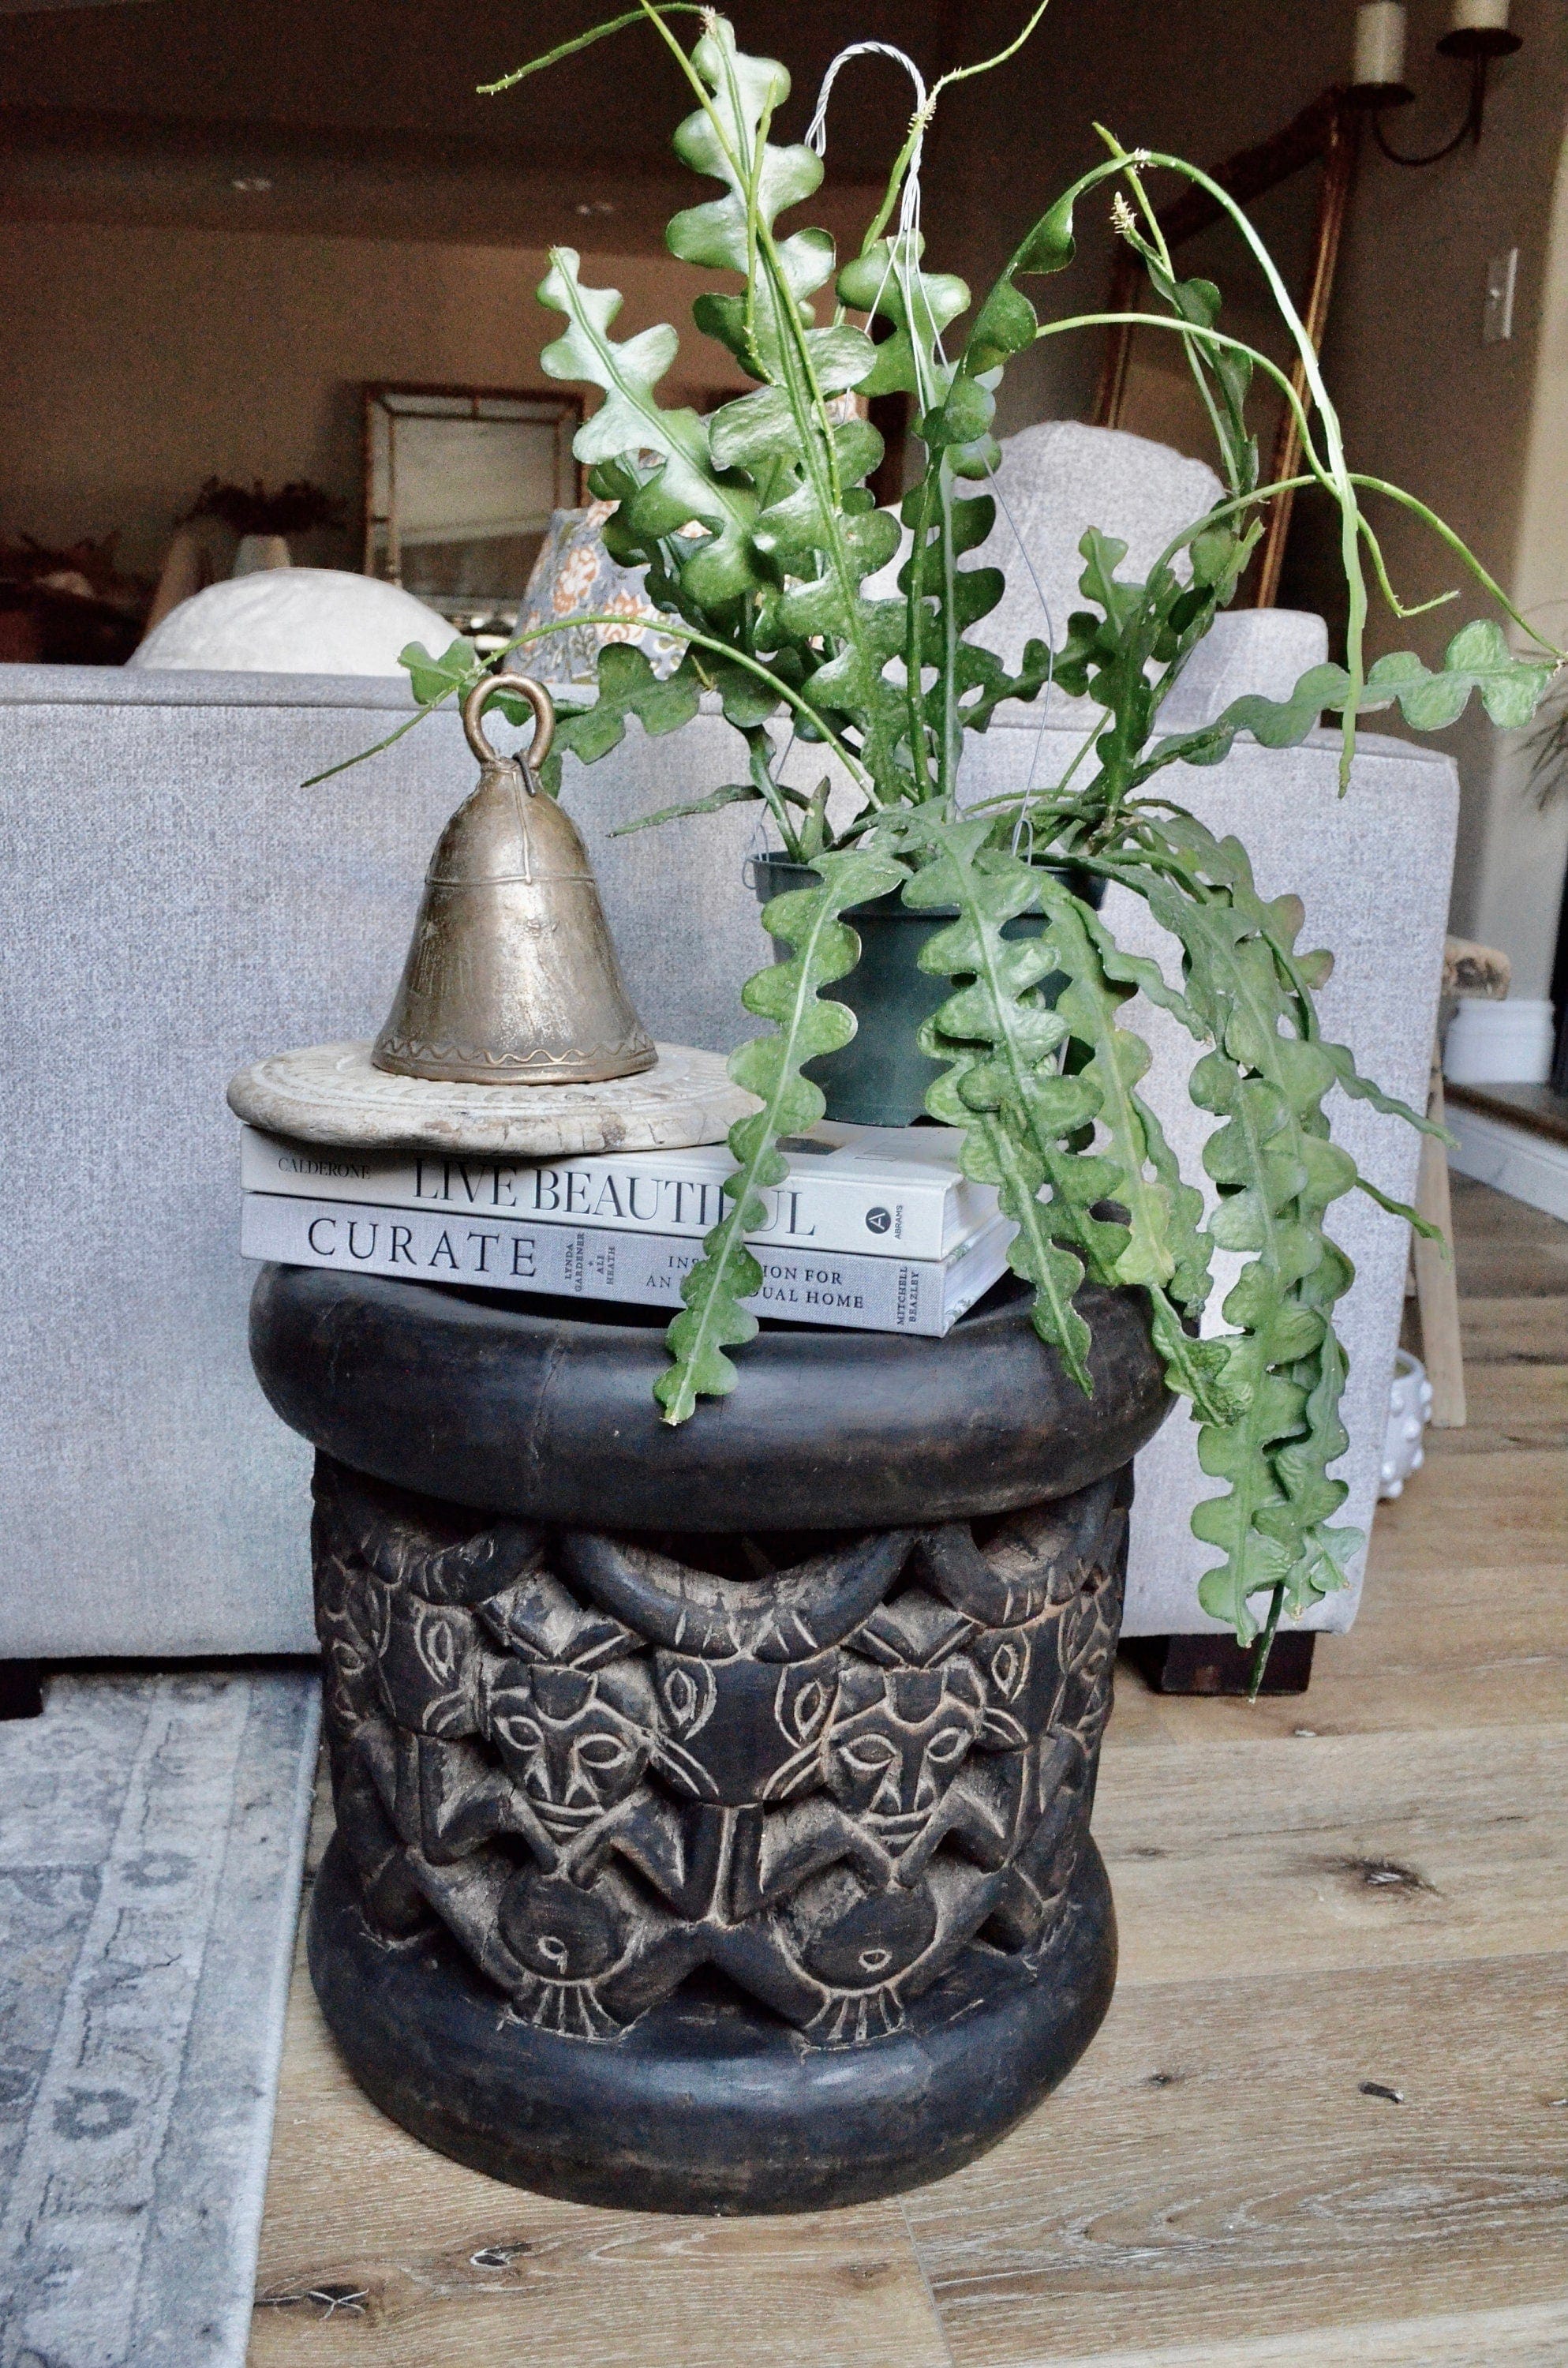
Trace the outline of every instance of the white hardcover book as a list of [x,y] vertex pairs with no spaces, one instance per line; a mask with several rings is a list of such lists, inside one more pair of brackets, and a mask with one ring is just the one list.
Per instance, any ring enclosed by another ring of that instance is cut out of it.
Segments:
[[[689,1238],[554,1224],[538,1224],[504,1217],[246,1191],[243,1198],[241,1247],[245,1258],[453,1284],[680,1309],[680,1283],[701,1253]],[[761,1315],[809,1324],[941,1337],[1003,1272],[1016,1225],[998,1215],[942,1261],[762,1247],[763,1286],[745,1304]]]
[[[722,1184],[736,1167],[726,1144],[542,1160],[474,1158],[436,1153],[364,1152],[285,1140],[246,1126],[242,1131],[242,1185],[247,1190],[319,1200],[342,1200],[460,1215],[524,1219],[530,1223],[699,1239],[720,1221],[727,1206]],[[786,1182],[761,1193],[767,1222],[750,1237],[757,1246],[806,1252],[849,1251],[897,1259],[942,1260],[998,1214],[996,1191],[963,1177],[959,1163],[960,1132],[944,1127],[879,1128],[824,1121],[781,1144],[790,1167]]]

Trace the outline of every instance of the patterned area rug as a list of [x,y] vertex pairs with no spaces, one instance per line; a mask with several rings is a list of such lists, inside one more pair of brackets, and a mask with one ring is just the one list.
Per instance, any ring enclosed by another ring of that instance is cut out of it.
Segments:
[[302,1670],[55,1679],[40,1719],[0,1724],[0,2368],[242,2368],[319,1721],[317,1679]]

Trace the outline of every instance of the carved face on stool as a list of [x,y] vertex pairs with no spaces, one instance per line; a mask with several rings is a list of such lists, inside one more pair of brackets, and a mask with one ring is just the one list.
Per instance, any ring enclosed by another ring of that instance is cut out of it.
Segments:
[[566,1842],[628,1797],[640,1783],[653,1752],[655,1704],[647,1673],[629,1664],[592,1672],[513,1661],[487,1689],[485,1727],[509,1775],[522,1790],[552,1840]]
[[846,1668],[842,1675],[837,1713],[826,1739],[826,1783],[841,1806],[857,1816],[895,1857],[917,1840],[946,1793],[982,1727],[985,1693],[969,1660],[958,1657],[934,1669]]

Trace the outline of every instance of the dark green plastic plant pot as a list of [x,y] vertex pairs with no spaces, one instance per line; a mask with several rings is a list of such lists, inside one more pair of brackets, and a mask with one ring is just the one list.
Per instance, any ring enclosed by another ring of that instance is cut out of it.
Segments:
[[[926,1093],[943,1065],[919,1052],[916,1040],[920,1027],[953,992],[953,982],[918,968],[919,951],[935,933],[958,916],[957,908],[911,909],[896,892],[848,908],[844,916],[861,940],[861,957],[855,970],[826,991],[855,1012],[858,1033],[842,1050],[807,1061],[803,1070],[824,1092],[827,1118],[844,1122],[904,1127],[926,1116]],[[778,853],[749,859],[749,880],[763,906],[783,893],[821,885],[816,871]],[[1097,907],[1104,883],[1075,868],[1051,869],[1080,895]],[[1007,937],[1038,936],[1043,925],[1039,916],[1026,916],[1006,925]],[[1045,999],[1051,1002],[1065,982],[1058,973],[1041,982]],[[792,949],[775,939],[775,960],[790,960]]]

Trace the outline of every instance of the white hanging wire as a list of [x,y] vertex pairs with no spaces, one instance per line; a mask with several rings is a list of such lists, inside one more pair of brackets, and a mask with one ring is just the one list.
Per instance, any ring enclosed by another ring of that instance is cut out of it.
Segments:
[[904,51],[892,44],[869,40],[849,44],[832,60],[820,88],[816,108],[804,136],[806,142],[821,159],[826,153],[826,113],[833,86],[843,65],[859,55],[876,54],[887,56],[906,69],[915,87],[918,110],[924,111],[927,97],[926,83],[918,66]]
[[827,108],[834,85],[842,66],[859,55],[883,55],[905,69],[915,89],[916,106],[911,123],[915,135],[900,197],[897,233],[888,244],[888,264],[870,310],[874,315],[900,251],[913,241],[917,255],[920,242],[921,166],[928,103],[927,87],[920,69],[907,52],[894,45],[876,40],[863,40],[846,46],[831,63],[819,91],[816,108],[805,135],[805,142],[822,159],[827,148]]

